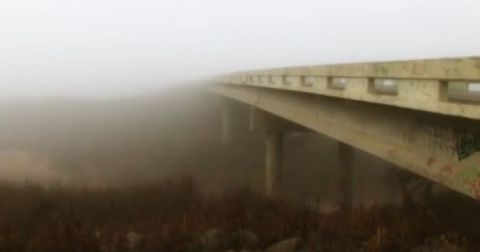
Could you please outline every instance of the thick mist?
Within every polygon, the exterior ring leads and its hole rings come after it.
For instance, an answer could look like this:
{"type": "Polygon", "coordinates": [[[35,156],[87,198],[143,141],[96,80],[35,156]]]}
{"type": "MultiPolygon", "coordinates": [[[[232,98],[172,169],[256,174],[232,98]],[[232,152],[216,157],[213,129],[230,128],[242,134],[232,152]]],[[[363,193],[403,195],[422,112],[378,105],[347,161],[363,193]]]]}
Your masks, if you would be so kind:
{"type": "MultiPolygon", "coordinates": [[[[0,179],[9,183],[36,183],[99,187],[146,183],[171,176],[192,175],[214,191],[227,185],[244,186],[262,191],[263,167],[263,135],[258,132],[248,132],[246,115],[239,124],[240,137],[226,146],[220,142],[220,108],[217,98],[207,91],[208,80],[218,75],[237,70],[329,63],[479,55],[480,36],[472,32],[480,20],[476,11],[480,5],[477,1],[402,1],[388,2],[376,0],[360,1],[347,0],[337,1],[232,1],[228,0],[180,1],[40,1],[23,0],[0,3],[0,27],[2,31],[0,45],[0,179]]],[[[336,142],[316,134],[293,134],[287,138],[286,174],[290,179],[285,191],[297,191],[304,195],[318,195],[336,188],[336,142]]],[[[365,168],[359,172],[357,193],[369,191],[378,195],[369,198],[393,198],[388,190],[375,190],[368,186],[374,180],[381,184],[393,184],[388,179],[391,165],[358,152],[357,165],[365,168]]]]}
{"type": "MultiPolygon", "coordinates": [[[[352,184],[340,170],[339,142],[300,126],[276,139],[275,154],[282,158],[278,183],[272,196],[265,194],[269,179],[266,174],[266,132],[249,130],[251,106],[231,100],[227,103],[232,110],[230,141],[222,141],[222,98],[208,90],[216,77],[234,71],[306,65],[472,56],[480,55],[480,36],[478,32],[480,1],[476,0],[299,0],[295,1],[281,0],[82,0],[17,0],[0,2],[0,251],[58,252],[73,251],[235,251],[479,251],[480,224],[476,219],[480,203],[359,150],[353,150],[352,184]]],[[[458,176],[476,176],[461,172],[458,176]]]]}
{"type": "Polygon", "coordinates": [[[480,36],[475,32],[480,19],[478,12],[480,2],[473,0],[416,0],[391,1],[373,0],[360,1],[350,0],[330,1],[244,0],[159,1],[105,0],[68,1],[48,0],[43,1],[21,0],[0,2],[0,97],[64,96],[97,97],[118,97],[151,93],[169,86],[190,83],[230,71],[284,66],[366,61],[429,58],[479,55],[480,36]]]}
{"type": "MultiPolygon", "coordinates": [[[[71,98],[66,99],[39,98],[20,101],[5,101],[0,103],[0,181],[12,184],[40,184],[47,187],[58,185],[71,187],[106,188],[148,184],[177,177],[192,176],[206,193],[221,192],[234,188],[248,188],[261,194],[264,189],[264,133],[248,130],[248,106],[236,102],[236,125],[232,140],[226,144],[221,141],[221,123],[220,99],[207,91],[205,86],[173,88],[157,94],[109,100],[71,98]]],[[[338,165],[336,141],[309,131],[287,134],[285,141],[285,156],[283,190],[284,196],[303,201],[321,198],[324,204],[338,201],[338,165]]],[[[398,202],[400,195],[398,183],[394,176],[396,170],[390,164],[360,152],[356,152],[355,199],[367,205],[376,202],[398,202]]]]}

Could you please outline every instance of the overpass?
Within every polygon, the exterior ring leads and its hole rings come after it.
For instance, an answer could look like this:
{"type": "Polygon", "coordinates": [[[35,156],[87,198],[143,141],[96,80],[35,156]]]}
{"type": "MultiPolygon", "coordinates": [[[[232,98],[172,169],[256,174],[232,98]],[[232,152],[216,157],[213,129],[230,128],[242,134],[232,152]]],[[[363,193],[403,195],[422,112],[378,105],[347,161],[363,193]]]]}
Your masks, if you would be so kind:
{"type": "Polygon", "coordinates": [[[220,77],[210,89],[224,98],[223,113],[223,137],[228,140],[233,116],[229,99],[236,100],[250,106],[250,125],[252,129],[264,130],[266,134],[266,174],[265,189],[267,194],[273,194],[280,180],[282,156],[282,137],[285,132],[299,130],[299,125],[337,140],[341,167],[344,203],[348,207],[352,192],[352,148],[357,148],[475,199],[480,199],[480,58],[466,58],[440,59],[295,67],[238,72],[220,77]]]}

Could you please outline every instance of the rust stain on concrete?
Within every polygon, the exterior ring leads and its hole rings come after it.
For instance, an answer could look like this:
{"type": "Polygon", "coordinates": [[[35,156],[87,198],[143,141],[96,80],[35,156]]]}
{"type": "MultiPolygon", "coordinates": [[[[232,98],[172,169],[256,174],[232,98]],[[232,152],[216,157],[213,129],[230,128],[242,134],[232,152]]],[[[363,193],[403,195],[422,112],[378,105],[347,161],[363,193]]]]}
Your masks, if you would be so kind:
{"type": "Polygon", "coordinates": [[[441,173],[447,175],[451,175],[454,171],[453,167],[451,166],[453,165],[448,164],[450,165],[446,165],[444,166],[440,169],[441,173]]]}
{"type": "Polygon", "coordinates": [[[469,183],[469,188],[474,197],[478,200],[480,200],[480,178],[477,178],[473,180],[469,183]]]}

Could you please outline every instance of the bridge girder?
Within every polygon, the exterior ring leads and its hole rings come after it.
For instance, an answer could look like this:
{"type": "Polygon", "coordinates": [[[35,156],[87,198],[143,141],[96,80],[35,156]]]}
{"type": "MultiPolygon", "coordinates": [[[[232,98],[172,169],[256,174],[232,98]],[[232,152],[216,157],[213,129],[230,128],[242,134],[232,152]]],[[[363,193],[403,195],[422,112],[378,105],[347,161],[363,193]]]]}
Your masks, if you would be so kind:
{"type": "Polygon", "coordinates": [[[281,117],[386,160],[436,182],[474,198],[480,199],[480,142],[480,121],[401,108],[302,93],[257,87],[234,85],[217,85],[212,87],[213,91],[221,95],[240,101],[281,117]]]}

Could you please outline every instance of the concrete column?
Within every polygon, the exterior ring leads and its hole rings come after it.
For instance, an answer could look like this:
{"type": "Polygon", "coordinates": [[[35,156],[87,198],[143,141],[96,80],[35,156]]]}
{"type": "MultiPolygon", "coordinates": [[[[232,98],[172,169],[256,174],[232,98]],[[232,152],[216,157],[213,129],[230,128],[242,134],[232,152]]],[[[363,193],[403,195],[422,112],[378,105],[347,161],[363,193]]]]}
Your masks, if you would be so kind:
{"type": "Polygon", "coordinates": [[[340,172],[339,179],[339,183],[341,195],[341,202],[340,204],[342,209],[347,212],[351,211],[353,203],[353,155],[354,151],[352,147],[348,145],[338,141],[338,151],[337,153],[340,172]]]}
{"type": "Polygon", "coordinates": [[[265,190],[267,196],[272,196],[276,192],[277,192],[281,182],[281,173],[283,154],[283,134],[280,132],[266,132],[266,151],[265,190]]]}
{"type": "Polygon", "coordinates": [[[232,102],[227,99],[223,99],[222,102],[222,142],[225,143],[230,142],[232,138],[234,123],[234,119],[233,117],[234,115],[232,102]]]}

